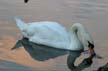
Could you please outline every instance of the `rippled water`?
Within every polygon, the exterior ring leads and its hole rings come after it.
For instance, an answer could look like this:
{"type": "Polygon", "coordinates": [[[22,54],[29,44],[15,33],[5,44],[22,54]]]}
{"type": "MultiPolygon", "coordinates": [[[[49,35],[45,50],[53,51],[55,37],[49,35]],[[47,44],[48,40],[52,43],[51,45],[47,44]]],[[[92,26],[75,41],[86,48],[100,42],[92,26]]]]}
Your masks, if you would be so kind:
{"type": "MultiPolygon", "coordinates": [[[[91,71],[100,66],[106,64],[104,63],[108,62],[108,43],[107,45],[108,40],[107,35],[108,37],[108,23],[107,25],[108,19],[108,1],[106,0],[28,0],[30,1],[26,4],[23,3],[23,0],[0,0],[0,60],[8,61],[17,63],[22,65],[39,69],[43,71],[49,69],[47,70],[65,71],[69,69],[66,66],[66,59],[67,55],[63,56],[61,56],[53,60],[54,59],[45,62],[41,62],[33,60],[23,48],[20,49],[15,51],[11,51],[10,48],[14,46],[15,42],[20,38],[21,38],[21,35],[17,27],[16,26],[15,22],[13,19],[14,16],[16,16],[22,19],[26,22],[43,21],[47,21],[45,20],[52,21],[56,21],[64,25],[68,30],[72,24],[76,22],[78,22],[84,24],[92,35],[95,42],[95,48],[96,52],[104,57],[105,58],[100,60],[98,59],[94,59],[94,64],[90,67],[84,70],[90,69],[88,70],[91,71]]],[[[76,64],[80,63],[81,61],[84,57],[84,55],[82,55],[76,64]]],[[[0,61],[0,69],[1,67],[5,69],[5,66],[8,68],[10,68],[5,65],[3,65],[2,64],[0,61]]],[[[4,63],[6,63],[5,61],[4,63]]],[[[15,65],[14,63],[13,65],[15,65]]],[[[8,62],[7,63],[8,65],[8,62]]]]}

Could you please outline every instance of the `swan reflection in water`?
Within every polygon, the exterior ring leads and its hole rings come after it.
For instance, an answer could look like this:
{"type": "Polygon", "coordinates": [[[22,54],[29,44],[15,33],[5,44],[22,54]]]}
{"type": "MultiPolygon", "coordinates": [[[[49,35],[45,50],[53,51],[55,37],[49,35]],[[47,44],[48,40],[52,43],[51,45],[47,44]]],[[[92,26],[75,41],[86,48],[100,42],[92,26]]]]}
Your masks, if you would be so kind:
{"type": "Polygon", "coordinates": [[[11,49],[13,50],[18,48],[22,46],[24,46],[24,48],[29,54],[32,58],[39,61],[43,61],[55,58],[56,57],[67,54],[69,54],[67,58],[67,64],[68,68],[72,70],[72,71],[76,70],[74,71],[80,71],[89,66],[92,64],[92,57],[87,58],[82,61],[83,62],[78,65],[79,66],[74,66],[74,63],[77,57],[79,57],[81,55],[82,51],[76,51],[66,50],[62,49],[52,48],[48,46],[38,44],[28,41],[28,38],[22,38],[22,39],[18,41],[14,47],[11,49]]]}

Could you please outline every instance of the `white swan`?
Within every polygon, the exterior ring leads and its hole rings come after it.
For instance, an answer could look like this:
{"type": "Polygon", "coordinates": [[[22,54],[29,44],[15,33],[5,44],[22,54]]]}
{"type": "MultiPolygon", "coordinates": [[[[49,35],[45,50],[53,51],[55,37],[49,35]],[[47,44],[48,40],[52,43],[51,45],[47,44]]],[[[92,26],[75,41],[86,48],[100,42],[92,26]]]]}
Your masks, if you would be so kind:
{"type": "Polygon", "coordinates": [[[41,44],[49,46],[56,48],[70,50],[83,50],[85,46],[83,45],[86,45],[86,47],[90,47],[90,50],[91,54],[94,54],[94,49],[93,51],[94,43],[91,37],[83,25],[79,23],[74,23],[76,24],[72,25],[71,30],[69,31],[64,27],[59,24],[60,23],[55,22],[45,21],[41,22],[37,22],[29,23],[27,24],[20,19],[19,18],[15,18],[16,23],[18,27],[22,33],[23,36],[29,39],[29,41],[39,44],[41,44]],[[81,36],[84,40],[84,44],[82,44],[81,40],[79,38],[78,34],[81,35],[81,36]]]}
{"type": "Polygon", "coordinates": [[[73,24],[70,31],[67,30],[67,29],[56,22],[51,22],[47,21],[41,22],[37,22],[29,23],[27,24],[20,19],[19,18],[15,18],[16,23],[21,32],[23,36],[23,38],[17,42],[17,44],[12,49],[12,50],[18,48],[22,45],[24,46],[24,47],[29,53],[32,57],[32,58],[37,59],[43,61],[47,59],[54,58],[60,55],[65,54],[65,52],[70,54],[69,55],[67,59],[67,64],[69,69],[73,70],[75,67],[74,63],[77,57],[79,57],[81,53],[84,48],[85,47],[89,47],[90,51],[91,54],[89,58],[87,58],[85,63],[90,64],[92,63],[92,59],[95,55],[96,56],[95,52],[93,48],[94,48],[94,43],[90,35],[82,24],[78,23],[73,24]],[[82,41],[82,40],[78,37],[81,36],[83,38],[84,42],[83,44],[82,41]],[[47,53],[44,53],[44,50],[48,50],[47,53]],[[63,49],[63,53],[62,51],[61,49],[63,49]],[[44,45],[46,46],[41,46],[44,45]],[[35,43],[37,44],[34,44],[35,43]]]}

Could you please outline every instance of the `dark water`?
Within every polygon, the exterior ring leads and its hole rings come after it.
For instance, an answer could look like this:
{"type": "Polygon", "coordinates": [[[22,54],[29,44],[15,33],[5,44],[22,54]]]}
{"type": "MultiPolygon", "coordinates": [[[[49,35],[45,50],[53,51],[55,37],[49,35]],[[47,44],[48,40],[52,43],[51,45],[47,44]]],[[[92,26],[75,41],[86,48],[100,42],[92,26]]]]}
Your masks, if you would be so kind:
{"type": "MultiPolygon", "coordinates": [[[[96,52],[104,57],[104,59],[94,59],[94,63],[88,68],[83,71],[85,71],[89,70],[90,71],[94,70],[100,66],[106,64],[107,61],[108,63],[108,43],[107,45],[108,40],[107,35],[108,37],[108,23],[107,25],[108,19],[108,1],[106,0],[43,0],[28,0],[30,1],[26,4],[25,5],[23,0],[0,0],[0,59],[3,60],[14,62],[16,62],[16,63],[30,67],[34,67],[39,69],[52,71],[54,70],[59,71],[57,70],[66,71],[66,70],[68,71],[68,69],[66,65],[66,59],[67,55],[62,56],[58,57],[53,60],[52,59],[48,61],[44,62],[34,61],[23,48],[21,48],[16,51],[11,51],[10,48],[12,48],[15,44],[16,41],[20,38],[21,38],[21,35],[17,27],[16,26],[15,22],[13,19],[14,16],[16,16],[23,19],[25,22],[44,21],[46,20],[51,21],[56,21],[62,24],[68,29],[69,29],[72,24],[76,22],[78,22],[84,24],[92,35],[95,43],[95,48],[96,52]]],[[[87,54],[82,54],[82,56],[77,60],[76,64],[79,64],[83,59],[83,58],[87,57],[87,54]]],[[[2,63],[0,61],[0,67],[2,67],[2,63]]]]}
{"type": "Polygon", "coordinates": [[[35,60],[39,61],[44,62],[47,60],[56,58],[60,56],[62,56],[68,54],[67,59],[66,57],[67,61],[67,66],[70,70],[75,71],[81,71],[88,67],[90,67],[93,61],[92,59],[94,58],[90,57],[83,59],[83,60],[80,64],[75,67],[75,60],[80,56],[83,51],[79,50],[81,51],[75,51],[63,49],[59,49],[52,47],[46,45],[38,44],[31,42],[26,38],[22,38],[21,40],[18,40],[18,43],[17,41],[15,45],[12,49],[11,47],[11,50],[16,50],[22,47],[23,45],[24,48],[28,53],[31,57],[32,58],[35,60]]]}

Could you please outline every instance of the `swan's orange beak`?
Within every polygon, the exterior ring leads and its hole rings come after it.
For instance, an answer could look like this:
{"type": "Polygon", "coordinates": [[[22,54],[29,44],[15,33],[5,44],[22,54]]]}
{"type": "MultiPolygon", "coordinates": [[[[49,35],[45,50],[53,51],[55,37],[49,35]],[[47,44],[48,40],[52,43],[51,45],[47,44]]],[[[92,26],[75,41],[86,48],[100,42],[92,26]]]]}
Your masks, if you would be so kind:
{"type": "Polygon", "coordinates": [[[94,48],[89,48],[90,52],[90,57],[91,59],[95,57],[96,53],[95,54],[94,48]]]}
{"type": "Polygon", "coordinates": [[[89,48],[91,55],[93,55],[95,53],[94,48],[89,48]]]}

